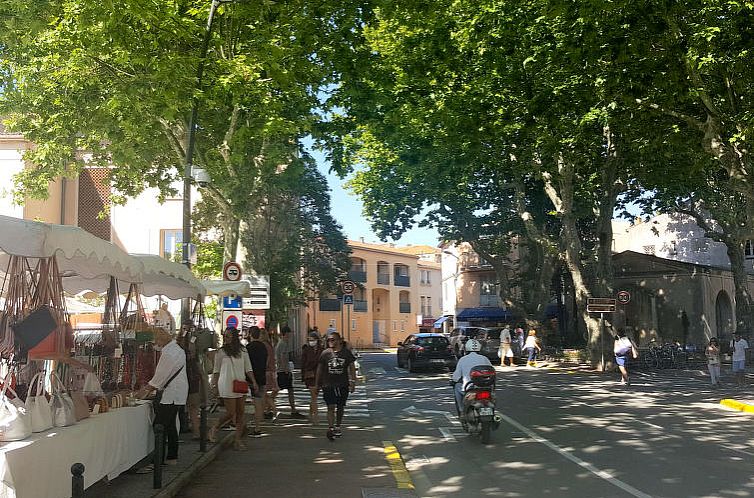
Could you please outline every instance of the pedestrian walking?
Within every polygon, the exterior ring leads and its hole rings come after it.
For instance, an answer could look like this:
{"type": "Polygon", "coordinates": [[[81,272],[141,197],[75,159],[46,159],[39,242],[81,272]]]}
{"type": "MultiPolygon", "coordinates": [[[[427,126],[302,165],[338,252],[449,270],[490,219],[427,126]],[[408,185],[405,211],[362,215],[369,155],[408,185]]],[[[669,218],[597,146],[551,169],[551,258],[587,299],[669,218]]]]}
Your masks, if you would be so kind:
{"type": "Polygon", "coordinates": [[[746,351],[749,347],[748,343],[742,336],[740,332],[736,332],[734,338],[731,342],[730,346],[733,351],[732,358],[732,369],[736,382],[737,386],[745,386],[745,369],[746,351]]]}
{"type": "Polygon", "coordinates": [[[541,347],[538,339],[536,335],[536,330],[532,329],[529,332],[525,342],[523,350],[527,352],[527,366],[532,367],[536,366],[536,362],[537,354],[541,351],[541,347]]]}
{"type": "Polygon", "coordinates": [[[276,363],[275,353],[270,334],[265,328],[260,328],[260,340],[265,347],[267,352],[267,362],[265,370],[266,379],[264,384],[266,388],[264,395],[264,418],[270,420],[274,419],[276,414],[275,399],[279,391],[276,375],[277,370],[276,363]]]}
{"type": "Polygon", "coordinates": [[[291,410],[290,418],[301,419],[306,417],[296,410],[293,382],[293,350],[291,342],[291,330],[287,325],[281,328],[280,339],[275,348],[277,371],[277,383],[280,391],[286,390],[288,395],[288,399],[291,410]]]}
{"type": "Polygon", "coordinates": [[[500,339],[500,347],[498,355],[500,357],[502,366],[513,366],[513,359],[512,342],[511,333],[508,325],[506,324],[501,332],[500,339]]]}
{"type": "Polygon", "coordinates": [[[331,440],[342,435],[341,426],[345,408],[349,393],[354,392],[356,379],[355,358],[349,349],[344,347],[342,339],[336,331],[327,338],[327,347],[320,356],[316,377],[316,385],[318,389],[322,388],[324,401],[327,406],[327,412],[328,426],[327,437],[331,440]]]}
{"type": "Polygon", "coordinates": [[[185,369],[186,365],[186,354],[177,343],[170,332],[161,328],[155,328],[154,336],[155,344],[155,349],[162,352],[156,366],[154,376],[142,390],[139,394],[139,398],[145,398],[153,391],[158,391],[161,395],[155,405],[155,424],[163,425],[166,436],[167,451],[165,463],[169,465],[176,465],[178,457],[178,439],[177,416],[181,408],[185,406],[188,395],[188,382],[185,369]]]}
{"type": "Polygon", "coordinates": [[[614,350],[615,360],[621,374],[621,379],[620,383],[623,385],[630,385],[630,379],[627,367],[627,359],[630,354],[634,358],[638,358],[638,351],[633,342],[627,337],[624,328],[619,328],[616,337],[615,335],[614,350]]]}
{"type": "Polygon", "coordinates": [[[199,439],[200,435],[199,419],[201,406],[206,406],[207,398],[207,376],[202,373],[202,369],[195,343],[194,328],[192,322],[188,321],[182,325],[180,341],[180,345],[186,355],[186,371],[188,383],[188,394],[186,406],[193,439],[199,439]]]}
{"type": "Polygon", "coordinates": [[[708,368],[710,374],[711,384],[714,388],[720,385],[720,347],[718,339],[713,336],[710,340],[705,352],[707,358],[708,368]]]}
{"type": "MultiPolygon", "coordinates": [[[[225,424],[230,421],[234,424],[235,428],[234,448],[238,450],[246,449],[245,445],[242,440],[246,428],[245,421],[245,400],[248,393],[248,383],[251,382],[253,386],[257,387],[248,353],[241,343],[239,331],[235,328],[227,328],[223,335],[223,346],[216,352],[213,373],[212,386],[222,400],[227,413],[212,427],[208,436],[209,441],[216,442],[217,431],[225,424]]],[[[257,423],[256,431],[260,430],[257,423]]]]}
{"type": "Polygon", "coordinates": [[[264,397],[266,393],[266,388],[265,384],[267,380],[268,349],[261,339],[261,329],[257,326],[251,326],[249,332],[250,341],[246,348],[250,361],[253,373],[255,383],[252,395],[254,407],[255,429],[252,436],[260,436],[262,433],[260,427],[263,419],[264,409],[264,397]]]}
{"type": "Polygon", "coordinates": [[[310,401],[309,414],[310,422],[314,425],[318,425],[318,408],[317,404],[318,390],[316,383],[316,374],[320,356],[323,350],[322,344],[318,332],[314,331],[309,333],[308,343],[302,346],[301,367],[301,372],[302,380],[309,390],[311,396],[310,401]]]}
{"type": "Polygon", "coordinates": [[[524,331],[522,327],[518,325],[515,330],[515,339],[518,344],[518,351],[521,356],[523,356],[525,339],[524,331]]]}

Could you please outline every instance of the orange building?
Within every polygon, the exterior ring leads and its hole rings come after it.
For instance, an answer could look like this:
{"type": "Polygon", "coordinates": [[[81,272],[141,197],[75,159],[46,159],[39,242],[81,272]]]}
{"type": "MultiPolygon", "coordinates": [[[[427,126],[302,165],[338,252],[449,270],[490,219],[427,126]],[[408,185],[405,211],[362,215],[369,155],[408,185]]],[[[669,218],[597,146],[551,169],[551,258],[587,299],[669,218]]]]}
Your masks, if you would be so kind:
{"type": "MultiPolygon", "coordinates": [[[[418,332],[422,322],[432,318],[421,315],[428,310],[426,297],[436,295],[439,302],[441,285],[440,268],[435,257],[440,251],[430,246],[412,246],[400,248],[390,244],[375,244],[353,241],[348,241],[352,251],[349,279],[356,284],[352,305],[343,305],[341,298],[335,295],[321,296],[310,301],[306,311],[308,328],[317,326],[322,334],[332,326],[356,347],[394,345],[411,333],[418,332]],[[429,270],[437,274],[433,280],[427,277],[429,270]],[[435,260],[430,261],[427,253],[435,260]]],[[[435,309],[439,311],[442,305],[438,302],[435,309]]]]}

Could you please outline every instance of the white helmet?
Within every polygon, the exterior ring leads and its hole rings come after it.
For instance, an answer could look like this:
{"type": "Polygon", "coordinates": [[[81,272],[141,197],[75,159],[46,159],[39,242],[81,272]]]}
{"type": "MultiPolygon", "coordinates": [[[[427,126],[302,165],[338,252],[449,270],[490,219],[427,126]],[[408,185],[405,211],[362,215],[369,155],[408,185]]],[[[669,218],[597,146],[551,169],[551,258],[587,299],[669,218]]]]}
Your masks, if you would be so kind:
{"type": "Polygon", "coordinates": [[[477,352],[481,351],[482,347],[481,343],[478,340],[474,339],[470,339],[466,342],[465,347],[465,351],[468,352],[477,352]]]}

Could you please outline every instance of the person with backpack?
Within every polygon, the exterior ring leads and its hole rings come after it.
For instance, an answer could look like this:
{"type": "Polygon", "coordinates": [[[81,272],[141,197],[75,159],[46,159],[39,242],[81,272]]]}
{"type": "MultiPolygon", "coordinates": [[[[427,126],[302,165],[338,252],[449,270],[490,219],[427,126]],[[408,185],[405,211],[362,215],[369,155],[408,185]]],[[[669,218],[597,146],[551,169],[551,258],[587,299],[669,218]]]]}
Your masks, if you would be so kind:
{"type": "Polygon", "coordinates": [[[634,358],[638,358],[638,351],[633,343],[626,335],[624,329],[620,328],[615,337],[614,349],[615,359],[621,374],[621,385],[630,385],[630,379],[626,364],[626,361],[629,354],[634,358]]]}

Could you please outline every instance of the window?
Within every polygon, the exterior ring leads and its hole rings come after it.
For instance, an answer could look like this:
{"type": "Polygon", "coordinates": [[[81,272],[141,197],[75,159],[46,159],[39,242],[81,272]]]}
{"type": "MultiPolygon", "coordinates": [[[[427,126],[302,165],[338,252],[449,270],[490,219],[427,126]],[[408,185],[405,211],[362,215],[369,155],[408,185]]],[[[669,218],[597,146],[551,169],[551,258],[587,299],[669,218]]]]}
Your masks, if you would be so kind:
{"type": "Polygon", "coordinates": [[[405,332],[405,320],[401,320],[401,332],[405,332]]]}
{"type": "Polygon", "coordinates": [[[431,297],[427,297],[426,304],[427,302],[426,309],[426,316],[432,317],[432,299],[431,297]]]}
{"type": "Polygon", "coordinates": [[[357,321],[354,319],[352,319],[351,324],[351,330],[354,330],[354,332],[357,328],[357,321]]]}
{"type": "Polygon", "coordinates": [[[181,258],[181,245],[183,241],[183,233],[182,229],[162,229],[160,232],[161,247],[160,248],[160,256],[166,259],[180,262],[181,258]]]}
{"type": "Polygon", "coordinates": [[[480,291],[480,295],[497,295],[497,283],[493,276],[482,276],[479,280],[480,291]]]}
{"type": "Polygon", "coordinates": [[[746,240],[745,245],[744,251],[746,260],[747,259],[754,259],[754,245],[752,244],[752,240],[746,240]]]}
{"type": "Polygon", "coordinates": [[[430,279],[431,272],[428,270],[420,270],[420,283],[426,285],[430,285],[431,283],[431,277],[430,279]]]}

